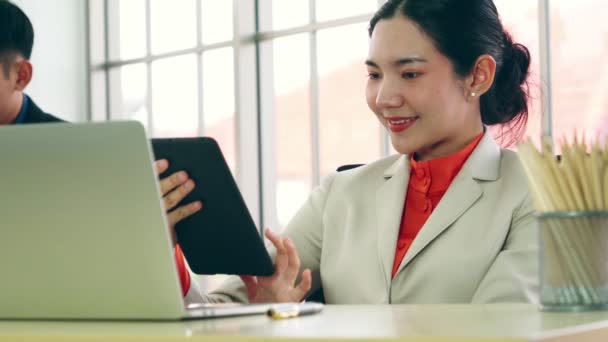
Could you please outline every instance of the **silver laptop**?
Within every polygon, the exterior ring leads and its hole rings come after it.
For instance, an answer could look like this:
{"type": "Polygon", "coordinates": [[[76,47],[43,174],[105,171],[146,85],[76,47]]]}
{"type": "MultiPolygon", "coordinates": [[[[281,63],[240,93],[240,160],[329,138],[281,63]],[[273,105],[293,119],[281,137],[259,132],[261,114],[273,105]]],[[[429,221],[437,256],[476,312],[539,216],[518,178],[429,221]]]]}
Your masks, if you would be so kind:
{"type": "Polygon", "coordinates": [[[109,123],[28,125],[0,127],[0,278],[0,319],[137,319],[172,320],[263,313],[269,309],[269,305],[233,306],[202,305],[187,309],[183,301],[164,211],[162,205],[148,140],[142,126],[135,122],[113,122],[109,123]]]}

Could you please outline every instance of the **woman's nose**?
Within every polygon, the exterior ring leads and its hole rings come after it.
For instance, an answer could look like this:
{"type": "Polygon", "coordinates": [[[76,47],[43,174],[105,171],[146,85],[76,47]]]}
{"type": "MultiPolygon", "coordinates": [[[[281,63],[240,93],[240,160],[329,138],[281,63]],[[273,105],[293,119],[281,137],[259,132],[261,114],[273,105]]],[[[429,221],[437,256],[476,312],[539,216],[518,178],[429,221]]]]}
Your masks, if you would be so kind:
{"type": "Polygon", "coordinates": [[[399,91],[398,87],[388,82],[384,82],[381,86],[378,92],[376,99],[376,104],[378,107],[389,108],[397,108],[403,106],[404,102],[403,96],[399,91]]]}

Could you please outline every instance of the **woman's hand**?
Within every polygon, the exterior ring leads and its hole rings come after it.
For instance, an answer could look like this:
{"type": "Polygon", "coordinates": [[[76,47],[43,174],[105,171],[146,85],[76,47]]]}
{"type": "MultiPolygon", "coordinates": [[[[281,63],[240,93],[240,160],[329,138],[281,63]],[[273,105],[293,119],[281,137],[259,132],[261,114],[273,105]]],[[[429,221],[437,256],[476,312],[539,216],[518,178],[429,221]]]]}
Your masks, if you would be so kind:
{"type": "Polygon", "coordinates": [[[295,283],[300,269],[300,261],[295,246],[288,237],[280,237],[274,233],[269,229],[265,229],[265,235],[273,244],[277,251],[275,259],[275,271],[273,275],[267,277],[246,275],[241,277],[247,288],[248,296],[250,303],[285,302],[300,302],[311,288],[312,281],[311,276],[311,271],[307,269],[303,271],[300,283],[296,287],[295,283]]]}
{"type": "MultiPolygon", "coordinates": [[[[160,187],[165,208],[168,212],[167,216],[172,240],[174,247],[176,243],[175,230],[175,224],[187,217],[199,211],[203,207],[200,201],[193,202],[182,206],[176,207],[179,202],[189,193],[195,188],[194,181],[190,179],[185,171],[180,171],[160,180],[160,187]]],[[[169,165],[168,161],[163,159],[155,162],[157,174],[160,175],[168,169],[169,165]]]]}

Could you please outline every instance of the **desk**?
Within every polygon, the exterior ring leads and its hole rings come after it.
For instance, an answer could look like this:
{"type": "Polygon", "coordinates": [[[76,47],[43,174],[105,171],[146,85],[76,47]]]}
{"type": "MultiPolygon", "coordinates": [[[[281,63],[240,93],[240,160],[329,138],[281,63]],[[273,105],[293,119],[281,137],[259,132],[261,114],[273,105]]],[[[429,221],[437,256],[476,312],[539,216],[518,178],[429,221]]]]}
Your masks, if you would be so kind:
{"type": "Polygon", "coordinates": [[[367,341],[383,339],[410,341],[573,341],[581,342],[592,341],[608,341],[608,312],[562,313],[539,312],[534,306],[514,304],[500,305],[388,305],[358,306],[328,305],[321,314],[274,322],[265,316],[255,316],[180,322],[94,322],[0,321],[0,341],[141,341],[253,341],[294,339],[299,340],[335,338],[337,342],[352,339],[367,341]]]}

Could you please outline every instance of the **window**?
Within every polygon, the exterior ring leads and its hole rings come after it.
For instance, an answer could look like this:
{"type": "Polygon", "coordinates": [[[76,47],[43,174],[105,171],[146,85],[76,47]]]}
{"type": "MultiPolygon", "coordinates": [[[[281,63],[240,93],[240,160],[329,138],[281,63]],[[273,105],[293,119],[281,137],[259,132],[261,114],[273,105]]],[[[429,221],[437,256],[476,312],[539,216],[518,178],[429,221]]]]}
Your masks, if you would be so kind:
{"type": "MultiPolygon", "coordinates": [[[[542,110],[541,97],[541,84],[539,44],[539,38],[540,34],[538,21],[539,13],[539,7],[538,2],[527,0],[495,0],[495,4],[500,14],[505,28],[512,36],[514,42],[524,44],[529,50],[531,55],[531,59],[529,83],[530,99],[529,104],[529,114],[527,126],[526,135],[536,141],[540,141],[541,131],[542,110]]],[[[495,130],[497,138],[500,138],[500,133],[495,130]]]]}
{"type": "Polygon", "coordinates": [[[151,62],[152,93],[151,93],[153,136],[158,137],[196,136],[198,132],[199,121],[197,83],[197,75],[195,71],[197,67],[197,59],[195,54],[188,54],[175,57],[159,59],[151,62]]]}
{"type": "Polygon", "coordinates": [[[276,161],[275,175],[276,199],[276,210],[278,223],[281,227],[287,224],[291,217],[299,208],[307,198],[313,185],[311,120],[310,87],[310,46],[309,35],[305,33],[275,39],[264,43],[263,48],[272,50],[273,66],[274,113],[275,129],[274,135],[276,143],[273,148],[276,161]]]}
{"type": "Polygon", "coordinates": [[[104,31],[91,26],[92,41],[105,41],[105,51],[93,51],[92,63],[93,120],[120,119],[138,120],[147,128],[150,135],[156,137],[210,135],[219,140],[232,167],[236,168],[234,119],[235,103],[233,46],[235,45],[233,27],[233,6],[231,1],[217,0],[185,0],[178,2],[170,0],[92,0],[90,5],[91,11],[91,23],[103,24],[107,29],[107,38],[104,31]]]}
{"type": "Polygon", "coordinates": [[[341,165],[348,164],[364,164],[374,161],[382,156],[382,137],[379,122],[374,114],[368,108],[365,98],[365,89],[367,78],[367,72],[364,62],[367,56],[368,48],[368,41],[367,22],[363,22],[319,31],[317,40],[319,85],[319,131],[320,173],[323,178],[341,165]]]}
{"type": "Polygon", "coordinates": [[[579,138],[584,134],[588,139],[595,139],[598,135],[605,139],[608,135],[608,62],[608,23],[605,19],[606,2],[599,0],[586,0],[573,3],[563,1],[551,2],[550,21],[551,30],[550,35],[552,100],[553,116],[553,136],[556,140],[565,137],[571,139],[574,132],[578,132],[579,138]]]}
{"type": "Polygon", "coordinates": [[[379,1],[377,0],[359,0],[355,1],[349,0],[333,0],[329,1],[316,1],[316,21],[325,21],[339,19],[353,16],[373,14],[378,7],[379,1]]]}
{"type": "Polygon", "coordinates": [[[151,53],[155,55],[187,49],[194,48],[197,44],[197,12],[196,8],[197,4],[196,0],[181,0],[177,3],[173,0],[149,0],[150,12],[150,29],[151,53]]]}
{"type": "Polygon", "coordinates": [[[260,28],[259,34],[261,74],[260,73],[262,135],[266,140],[262,145],[263,190],[265,194],[263,217],[263,222],[274,229],[281,230],[305,201],[313,187],[319,184],[321,179],[342,164],[365,163],[381,157],[384,137],[375,118],[366,107],[364,95],[364,87],[366,79],[364,61],[367,54],[367,24],[380,2],[376,0],[322,1],[298,0],[294,1],[270,0],[260,0],[259,4],[260,28]]]}
{"type": "Polygon", "coordinates": [[[292,0],[288,1],[276,0],[270,0],[271,4],[271,11],[267,11],[268,1],[260,3],[261,14],[271,16],[271,21],[267,18],[263,18],[264,26],[262,27],[262,31],[275,31],[282,30],[305,25],[309,22],[310,14],[310,0],[292,0]]]}

